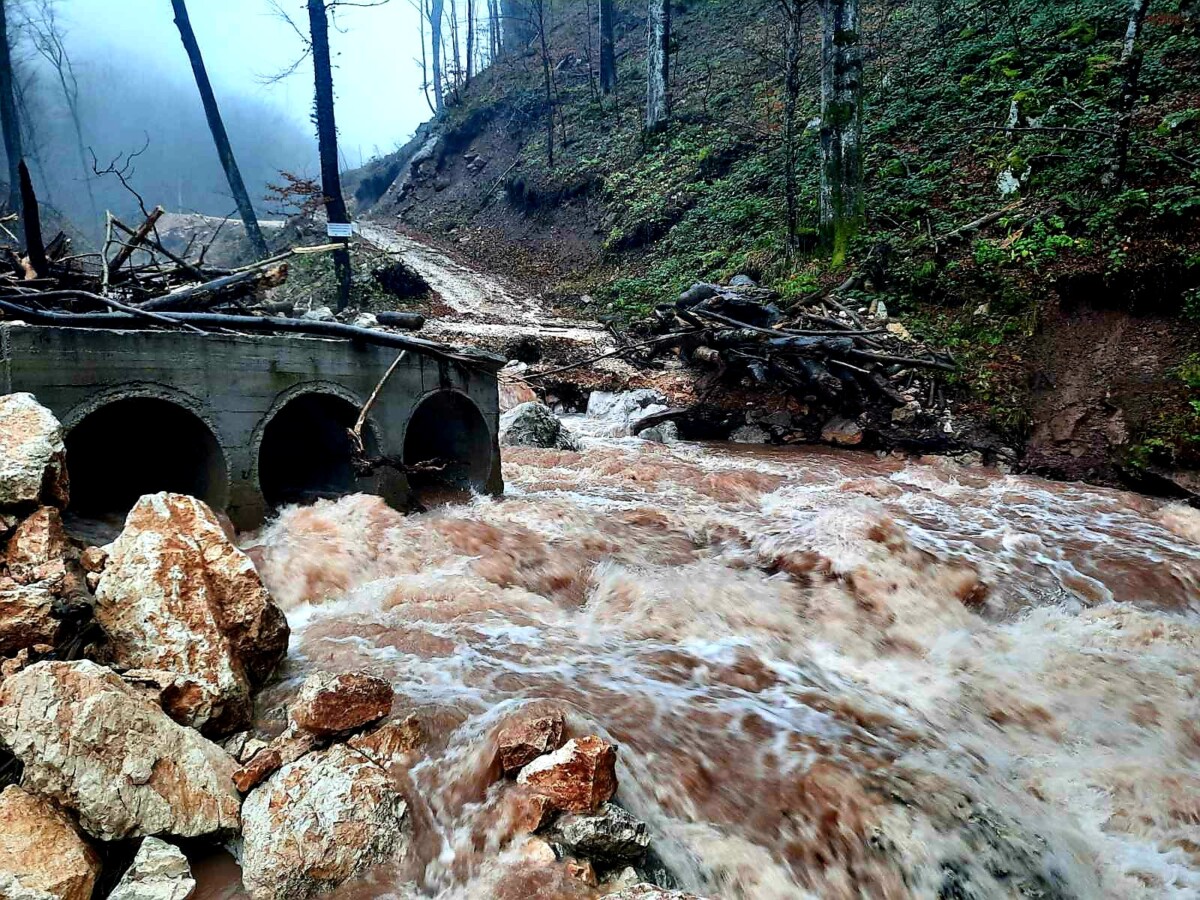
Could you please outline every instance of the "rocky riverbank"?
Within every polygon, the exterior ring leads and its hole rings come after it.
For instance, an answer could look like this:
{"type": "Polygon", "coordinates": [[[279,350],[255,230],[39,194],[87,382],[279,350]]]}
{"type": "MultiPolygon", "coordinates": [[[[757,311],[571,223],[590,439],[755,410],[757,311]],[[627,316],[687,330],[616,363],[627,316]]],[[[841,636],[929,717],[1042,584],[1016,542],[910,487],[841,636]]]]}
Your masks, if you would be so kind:
{"type": "MultiPolygon", "coordinates": [[[[419,720],[397,702],[390,682],[361,671],[312,673],[289,701],[284,726],[273,735],[255,716],[256,700],[284,666],[290,637],[286,616],[221,518],[195,498],[165,492],[140,498],[117,539],[105,547],[81,546],[68,537],[61,518],[71,496],[61,427],[31,394],[0,396],[0,897],[10,900],[186,899],[196,890],[190,864],[226,847],[239,862],[243,887],[253,900],[308,898],[363,877],[377,865],[402,865],[416,844],[428,841],[407,790],[406,773],[423,758],[426,739],[419,720]]],[[[654,852],[650,829],[615,802],[617,746],[599,735],[571,732],[562,711],[553,706],[502,716],[488,742],[501,841],[531,869],[554,868],[585,897],[685,898],[654,852]]]]}

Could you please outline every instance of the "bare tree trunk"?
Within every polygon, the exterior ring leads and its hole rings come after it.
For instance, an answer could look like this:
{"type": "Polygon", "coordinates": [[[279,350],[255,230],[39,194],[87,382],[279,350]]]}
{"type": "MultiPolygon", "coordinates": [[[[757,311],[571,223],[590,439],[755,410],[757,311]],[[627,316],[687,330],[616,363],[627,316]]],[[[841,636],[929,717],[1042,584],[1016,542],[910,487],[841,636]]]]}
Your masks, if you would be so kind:
{"type": "Polygon", "coordinates": [[[501,54],[501,32],[499,0],[488,0],[489,26],[489,45],[490,53],[489,64],[494,64],[501,54]]]}
{"type": "Polygon", "coordinates": [[[21,212],[19,165],[23,155],[20,126],[14,91],[14,80],[4,0],[0,0],[0,126],[3,130],[4,145],[8,163],[9,183],[8,207],[10,211],[21,212]]]}
{"type": "Polygon", "coordinates": [[[502,49],[507,52],[525,50],[536,37],[536,23],[537,4],[543,0],[500,0],[503,23],[502,38],[502,49]]]}
{"type": "Polygon", "coordinates": [[[451,82],[457,99],[457,92],[462,80],[463,70],[460,53],[458,7],[457,0],[450,0],[450,23],[453,70],[453,76],[451,82]]]}
{"type": "Polygon", "coordinates": [[[436,110],[439,114],[444,108],[442,45],[442,32],[444,12],[444,0],[430,0],[430,12],[432,69],[436,110]]]}
{"type": "Polygon", "coordinates": [[[1134,113],[1137,99],[1143,53],[1139,43],[1140,33],[1148,11],[1149,0],[1132,0],[1131,10],[1119,66],[1123,73],[1122,95],[1114,142],[1113,181],[1117,187],[1122,187],[1126,179],[1134,113]]]}
{"type": "Polygon", "coordinates": [[[599,77],[601,92],[607,95],[612,92],[616,84],[614,26],[614,0],[599,0],[598,30],[599,34],[599,77]]]}
{"type": "Polygon", "coordinates": [[[861,154],[862,74],[858,0],[820,0],[823,31],[821,62],[821,144],[820,229],[822,242],[832,253],[832,264],[839,267],[845,260],[850,242],[862,224],[864,213],[862,158],[861,154]]]}
{"type": "Polygon", "coordinates": [[[785,156],[785,177],[787,244],[787,251],[789,258],[794,255],[799,246],[799,210],[797,176],[796,114],[800,89],[800,47],[802,35],[801,30],[804,0],[786,0],[787,17],[784,128],[785,156]]]}
{"type": "MultiPolygon", "coordinates": [[[[308,0],[308,5],[315,84],[315,104],[323,191],[328,223],[333,224],[347,224],[351,221],[341,189],[331,61],[325,0],[308,0]]],[[[336,278],[339,292],[337,306],[339,312],[348,306],[351,283],[351,272],[347,238],[345,246],[333,253],[336,278]]]]}
{"type": "Polygon", "coordinates": [[[418,12],[419,37],[421,49],[422,83],[422,90],[431,112],[435,115],[438,110],[429,92],[430,84],[428,63],[425,42],[425,30],[424,25],[427,18],[427,5],[425,0],[420,0],[418,12]]]}
{"type": "Polygon", "coordinates": [[[545,94],[546,114],[546,146],[548,167],[553,168],[554,164],[554,100],[552,87],[549,49],[546,30],[546,4],[550,0],[533,0],[533,11],[536,15],[536,25],[540,42],[545,94]]]}
{"type": "Polygon", "coordinates": [[[647,72],[647,102],[645,123],[647,132],[655,132],[665,127],[669,118],[669,69],[670,29],[670,0],[649,0],[649,12],[647,26],[648,37],[647,72]]]}
{"type": "Polygon", "coordinates": [[[176,24],[191,65],[217,152],[245,229],[247,237],[258,258],[267,258],[269,252],[232,149],[190,20],[184,0],[172,0],[176,24]]]}
{"type": "Polygon", "coordinates": [[[466,60],[466,81],[468,85],[474,76],[474,62],[476,38],[475,33],[475,0],[467,0],[466,60]]]}

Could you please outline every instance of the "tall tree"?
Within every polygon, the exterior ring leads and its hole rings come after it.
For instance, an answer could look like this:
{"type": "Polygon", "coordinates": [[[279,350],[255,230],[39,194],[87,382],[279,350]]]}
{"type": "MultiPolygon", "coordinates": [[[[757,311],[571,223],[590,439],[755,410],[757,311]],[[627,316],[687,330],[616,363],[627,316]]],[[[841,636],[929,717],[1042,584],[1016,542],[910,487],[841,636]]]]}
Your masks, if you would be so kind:
{"type": "Polygon", "coordinates": [[[57,78],[72,125],[81,172],[88,198],[91,221],[96,222],[99,218],[92,181],[93,174],[88,163],[79,103],[79,85],[72,61],[66,49],[63,31],[58,21],[55,0],[37,0],[36,6],[27,11],[27,22],[34,47],[53,69],[57,78]]]}
{"type": "Polygon", "coordinates": [[[1131,0],[1131,8],[1119,66],[1122,73],[1122,93],[1114,143],[1113,179],[1118,187],[1122,186],[1126,178],[1134,112],[1137,99],[1143,55],[1139,39],[1149,6],[1149,0],[1131,0]]]}
{"type": "Polygon", "coordinates": [[[819,0],[822,26],[821,79],[821,126],[820,231],[822,242],[832,253],[833,265],[838,266],[844,262],[850,242],[861,226],[864,217],[863,172],[861,145],[863,68],[859,27],[859,0],[819,0]]]}
{"type": "Polygon", "coordinates": [[[787,253],[791,256],[799,247],[799,204],[797,178],[798,147],[797,142],[797,110],[800,92],[802,26],[804,15],[809,6],[809,0],[780,0],[785,18],[784,122],[783,127],[785,158],[786,241],[787,253]]]}
{"type": "Polygon", "coordinates": [[[536,0],[499,0],[502,23],[502,32],[501,47],[507,53],[525,50],[537,36],[536,19],[536,0]]]}
{"type": "Polygon", "coordinates": [[[532,19],[540,45],[540,53],[544,79],[546,127],[546,148],[548,165],[551,169],[554,165],[554,112],[555,108],[548,37],[548,12],[547,7],[551,0],[530,0],[529,8],[532,14],[532,19]]]}
{"type": "Polygon", "coordinates": [[[466,58],[465,83],[469,84],[474,76],[474,60],[476,49],[476,32],[475,27],[476,21],[475,0],[467,0],[466,58]]]}
{"type": "Polygon", "coordinates": [[[431,28],[431,59],[436,111],[440,113],[444,107],[443,43],[444,0],[429,0],[428,15],[431,28]]]}
{"type": "Polygon", "coordinates": [[[501,32],[499,0],[487,0],[488,4],[489,24],[489,62],[493,63],[499,58],[501,51],[501,32]]]}
{"type": "MultiPolygon", "coordinates": [[[[331,60],[328,30],[326,0],[307,0],[315,84],[315,104],[322,183],[327,219],[330,224],[348,224],[350,220],[341,188],[331,60]]],[[[351,284],[351,275],[348,240],[333,253],[335,272],[339,292],[337,305],[339,312],[348,306],[351,284]]]]}
{"type": "Polygon", "coordinates": [[[599,0],[598,28],[599,36],[599,79],[601,91],[605,94],[611,93],[616,84],[614,26],[614,0],[599,0]]]}
{"type": "Polygon", "coordinates": [[[14,80],[7,21],[6,0],[0,0],[0,127],[3,131],[4,145],[8,163],[9,183],[8,209],[20,213],[21,205],[19,166],[23,155],[20,124],[14,89],[14,80]]]}
{"type": "Polygon", "coordinates": [[[646,130],[652,132],[662,129],[668,122],[670,110],[669,95],[669,63],[671,32],[671,21],[670,0],[649,0],[649,11],[647,24],[648,42],[647,65],[647,102],[645,120],[646,130]]]}
{"type": "Polygon", "coordinates": [[[185,0],[172,0],[175,21],[190,62],[202,101],[210,131],[223,169],[251,245],[259,258],[265,258],[269,252],[232,149],[206,69],[200,49],[190,22],[185,0]]]}

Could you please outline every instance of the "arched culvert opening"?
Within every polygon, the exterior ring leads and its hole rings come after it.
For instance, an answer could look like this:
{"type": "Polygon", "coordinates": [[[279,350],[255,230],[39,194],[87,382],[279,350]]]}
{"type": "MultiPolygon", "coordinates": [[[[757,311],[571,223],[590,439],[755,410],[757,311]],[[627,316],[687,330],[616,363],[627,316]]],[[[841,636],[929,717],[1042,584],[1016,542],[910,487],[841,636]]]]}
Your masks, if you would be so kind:
{"type": "Polygon", "coordinates": [[[98,518],[127,513],[142,495],[167,491],[195,496],[217,509],[223,509],[228,501],[228,474],[224,455],[213,433],[199,417],[175,403],[154,397],[130,397],[110,402],[85,416],[67,433],[66,443],[72,512],[83,517],[98,518]]]}
{"type": "Polygon", "coordinates": [[[467,490],[485,490],[490,472],[492,460],[492,440],[486,421],[476,405],[464,395],[449,390],[430,395],[419,404],[407,426],[403,454],[404,463],[409,470],[408,479],[413,490],[419,493],[432,489],[467,490]]]}
{"type": "MultiPolygon", "coordinates": [[[[339,497],[360,489],[352,464],[352,448],[349,432],[355,424],[360,410],[351,403],[335,395],[310,393],[301,395],[287,402],[268,422],[263,432],[258,461],[259,483],[266,503],[274,509],[287,504],[310,503],[318,499],[339,497]]],[[[377,445],[368,427],[363,435],[367,455],[377,454],[377,445]]]]}

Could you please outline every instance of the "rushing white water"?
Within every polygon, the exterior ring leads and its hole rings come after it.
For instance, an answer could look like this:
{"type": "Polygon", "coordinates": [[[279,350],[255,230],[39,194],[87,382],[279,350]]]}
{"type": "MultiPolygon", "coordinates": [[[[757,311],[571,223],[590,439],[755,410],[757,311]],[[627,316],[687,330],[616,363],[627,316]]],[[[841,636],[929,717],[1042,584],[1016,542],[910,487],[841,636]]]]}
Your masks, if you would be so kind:
{"type": "Polygon", "coordinates": [[[598,891],[521,855],[510,788],[494,778],[492,735],[505,719],[529,703],[563,708],[572,732],[604,734],[620,746],[618,801],[649,823],[658,855],[689,890],[726,898],[970,897],[1191,898],[1200,894],[1200,513],[1129,494],[959,468],[944,461],[913,462],[822,450],[670,446],[592,437],[582,452],[506,450],[507,495],[404,517],[365,495],[291,510],[246,543],[273,593],[286,607],[295,634],[286,681],[264,697],[263,725],[273,722],[305,672],[362,668],[388,677],[430,736],[425,757],[403,779],[414,809],[416,852],[407,864],[342,889],[337,896],[592,897],[598,891]]]}

